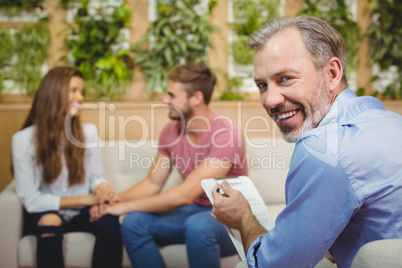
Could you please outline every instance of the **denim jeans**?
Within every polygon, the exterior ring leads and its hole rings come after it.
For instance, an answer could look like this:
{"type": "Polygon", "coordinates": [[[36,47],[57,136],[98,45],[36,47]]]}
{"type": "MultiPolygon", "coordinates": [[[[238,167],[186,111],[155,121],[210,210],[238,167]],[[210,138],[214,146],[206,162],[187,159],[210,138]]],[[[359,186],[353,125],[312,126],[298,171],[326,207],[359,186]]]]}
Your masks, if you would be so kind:
{"type": "Polygon", "coordinates": [[[80,231],[94,234],[96,238],[92,260],[92,268],[117,268],[121,267],[122,261],[122,243],[120,234],[118,217],[109,215],[104,216],[96,222],[92,223],[89,222],[89,207],[81,208],[81,213],[67,222],[62,219],[62,226],[38,226],[38,222],[43,215],[51,213],[58,215],[58,211],[49,211],[31,214],[26,214],[27,232],[36,235],[37,239],[37,268],[60,268],[64,267],[62,247],[63,233],[80,231]],[[52,234],[52,236],[42,237],[43,234],[52,234]]]}
{"type": "Polygon", "coordinates": [[[125,217],[121,225],[121,231],[126,249],[132,263],[135,268],[155,268],[166,267],[159,252],[158,246],[163,246],[171,244],[186,244],[188,260],[190,268],[211,268],[220,267],[220,257],[236,254],[236,251],[230,239],[224,226],[211,217],[211,207],[192,204],[168,212],[158,213],[132,212],[125,217]]]}

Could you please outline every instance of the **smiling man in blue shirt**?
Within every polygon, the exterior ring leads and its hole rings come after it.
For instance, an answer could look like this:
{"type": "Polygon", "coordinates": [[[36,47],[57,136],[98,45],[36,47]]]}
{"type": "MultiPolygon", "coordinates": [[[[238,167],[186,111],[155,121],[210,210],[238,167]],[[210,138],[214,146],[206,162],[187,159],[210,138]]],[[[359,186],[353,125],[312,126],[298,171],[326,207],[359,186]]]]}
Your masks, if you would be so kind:
{"type": "Polygon", "coordinates": [[[277,218],[275,227],[269,232],[262,227],[251,212],[248,204],[242,195],[227,184],[222,184],[226,196],[213,191],[214,199],[213,217],[228,226],[240,230],[249,267],[314,267],[324,256],[327,251],[331,253],[339,267],[349,267],[359,248],[370,241],[389,238],[402,238],[402,117],[385,109],[380,101],[372,97],[357,97],[348,87],[346,76],[346,52],[344,43],[339,33],[323,21],[310,16],[301,16],[294,18],[282,18],[272,21],[253,34],[248,45],[257,50],[255,60],[255,80],[263,106],[279,127],[283,138],[289,142],[296,142],[286,183],[286,207],[277,218]]]}

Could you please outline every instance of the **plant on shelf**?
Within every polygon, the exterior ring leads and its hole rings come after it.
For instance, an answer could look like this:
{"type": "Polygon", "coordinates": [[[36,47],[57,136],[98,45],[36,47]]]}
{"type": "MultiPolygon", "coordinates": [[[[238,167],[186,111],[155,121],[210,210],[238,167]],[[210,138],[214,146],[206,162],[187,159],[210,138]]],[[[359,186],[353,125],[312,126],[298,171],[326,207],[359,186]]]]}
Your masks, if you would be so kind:
{"type": "Polygon", "coordinates": [[[67,46],[70,50],[73,65],[77,67],[84,75],[86,82],[87,94],[92,93],[103,99],[111,99],[116,100],[124,93],[128,91],[131,84],[132,78],[133,61],[129,45],[122,34],[122,30],[131,17],[131,13],[125,2],[119,6],[113,6],[107,5],[102,2],[100,7],[96,7],[90,6],[89,0],[69,1],[64,0],[61,5],[65,7],[74,4],[78,7],[74,18],[74,22],[68,25],[69,35],[66,41],[67,46]]]}
{"type": "Polygon", "coordinates": [[[198,62],[202,61],[207,62],[207,51],[212,46],[211,41],[212,37],[210,32],[215,32],[219,30],[216,26],[210,23],[209,16],[217,3],[216,1],[209,1],[207,10],[204,12],[199,12],[201,0],[157,0],[157,19],[152,22],[147,32],[138,42],[133,45],[133,50],[137,53],[134,62],[140,66],[148,80],[147,91],[156,91],[160,88],[165,89],[167,82],[167,72],[175,66],[187,62],[198,62]],[[148,41],[148,48],[144,47],[148,41]]]}
{"type": "Polygon", "coordinates": [[[248,70],[248,67],[244,68],[242,67],[251,65],[254,60],[255,51],[254,51],[247,47],[247,43],[250,39],[250,35],[263,25],[270,19],[276,18],[279,14],[278,9],[280,5],[280,0],[259,0],[255,1],[243,0],[231,0],[233,15],[233,21],[230,25],[233,31],[233,40],[230,44],[230,54],[232,55],[235,65],[241,65],[241,74],[237,74],[233,77],[227,76],[226,80],[228,85],[227,90],[223,91],[220,97],[221,100],[239,100],[244,99],[244,96],[238,92],[243,84],[243,79],[239,76],[248,77],[252,76],[252,72],[248,70]]]}
{"type": "Polygon", "coordinates": [[[353,19],[352,14],[348,10],[345,0],[305,0],[304,7],[298,14],[308,14],[319,18],[325,21],[340,33],[344,40],[347,52],[347,72],[357,69],[359,62],[358,50],[361,36],[360,32],[360,28],[357,23],[353,19]]]}
{"type": "Polygon", "coordinates": [[[278,8],[280,5],[280,0],[261,0],[257,1],[241,0],[232,0],[233,12],[233,17],[234,21],[231,25],[235,35],[234,40],[231,44],[231,52],[237,64],[248,65],[253,63],[255,52],[251,50],[246,46],[251,34],[271,19],[278,17],[278,8]]]}
{"type": "Polygon", "coordinates": [[[238,93],[239,88],[243,85],[243,84],[242,80],[238,77],[236,77],[230,78],[226,77],[227,83],[227,90],[223,91],[220,97],[220,100],[244,100],[244,96],[238,93]]]}
{"type": "MultiPolygon", "coordinates": [[[[398,73],[398,77],[388,85],[383,93],[383,97],[388,97],[393,99],[402,98],[402,50],[401,46],[402,42],[402,4],[400,1],[392,0],[376,0],[371,2],[372,8],[373,22],[369,27],[366,34],[368,35],[371,44],[370,51],[372,64],[378,64],[381,71],[388,71],[392,67],[396,68],[396,72],[398,73]]],[[[374,76],[373,81],[378,80],[379,76],[374,76]]]]}
{"type": "Polygon", "coordinates": [[[5,73],[6,68],[11,64],[11,62],[13,54],[13,48],[14,50],[12,36],[8,30],[0,30],[0,44],[1,42],[0,51],[0,71],[1,69],[0,76],[0,97],[4,88],[3,84],[5,73]]]}
{"type": "Polygon", "coordinates": [[[6,14],[13,15],[21,12],[22,11],[28,11],[32,10],[36,8],[43,9],[45,2],[45,0],[0,0],[0,8],[4,10],[6,14]]]}
{"type": "MultiPolygon", "coordinates": [[[[41,22],[25,25],[20,29],[15,31],[15,34],[10,34],[10,31],[6,30],[1,30],[0,35],[0,43],[2,44],[0,47],[0,72],[1,70],[0,81],[8,80],[13,82],[13,88],[19,89],[20,93],[23,94],[34,95],[39,85],[42,75],[41,69],[43,65],[48,57],[48,51],[50,43],[50,33],[46,25],[41,22]]],[[[3,83],[0,83],[0,89],[3,89],[3,83]]]]}

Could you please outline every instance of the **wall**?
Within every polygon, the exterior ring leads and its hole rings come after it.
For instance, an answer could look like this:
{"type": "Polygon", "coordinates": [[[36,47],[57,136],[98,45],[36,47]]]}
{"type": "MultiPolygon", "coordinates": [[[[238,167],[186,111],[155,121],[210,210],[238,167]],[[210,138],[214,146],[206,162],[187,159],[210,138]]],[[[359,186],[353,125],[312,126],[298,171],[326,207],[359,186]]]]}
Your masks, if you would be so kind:
{"type": "MultiPolygon", "coordinates": [[[[84,104],[81,116],[82,122],[90,122],[96,125],[102,140],[122,140],[126,141],[127,146],[134,146],[134,141],[143,140],[158,140],[161,131],[164,125],[169,122],[167,106],[161,106],[159,102],[152,102],[148,101],[138,102],[123,102],[89,102],[84,104]]],[[[276,126],[267,115],[259,102],[216,102],[211,103],[211,108],[220,114],[228,116],[238,125],[245,130],[245,136],[250,137],[271,137],[275,139],[279,137],[276,126]]],[[[11,157],[10,155],[11,149],[11,141],[12,135],[20,129],[27,115],[30,108],[30,103],[21,103],[17,104],[7,103],[0,103],[0,124],[2,131],[0,131],[0,191],[13,179],[10,172],[11,157]]]]}
{"type": "MultiPolygon", "coordinates": [[[[159,102],[88,102],[82,111],[81,117],[83,122],[91,122],[97,126],[102,140],[125,140],[127,146],[134,146],[138,145],[138,140],[158,140],[161,131],[163,127],[169,120],[166,107],[162,107],[159,102]]],[[[232,101],[228,102],[216,101],[211,103],[211,108],[220,114],[230,117],[235,123],[241,127],[246,138],[259,137],[268,137],[273,143],[277,139],[281,139],[280,135],[276,126],[268,116],[258,101],[238,102],[232,101]]],[[[0,124],[1,128],[0,135],[0,192],[12,179],[10,169],[11,159],[10,155],[11,149],[11,139],[13,134],[20,129],[30,108],[30,103],[18,104],[0,103],[0,124]]],[[[385,106],[390,110],[398,113],[402,115],[402,101],[384,101],[385,106]]]]}
{"type": "MultiPolygon", "coordinates": [[[[213,33],[213,48],[209,50],[209,60],[212,68],[219,71],[218,76],[218,86],[213,98],[217,99],[220,95],[219,91],[226,89],[226,81],[223,76],[228,70],[228,34],[230,27],[227,22],[228,18],[227,5],[229,0],[219,0],[217,5],[210,18],[211,22],[220,28],[220,33],[213,33]]],[[[51,34],[50,58],[47,62],[49,68],[62,64],[67,64],[64,62],[58,60],[67,53],[66,47],[64,45],[64,40],[66,36],[65,25],[67,14],[65,10],[58,4],[61,0],[46,0],[46,11],[50,20],[48,24],[51,34]]],[[[148,12],[148,0],[129,0],[127,1],[132,13],[132,17],[127,27],[131,29],[130,38],[130,42],[137,42],[146,31],[149,25],[148,12]]],[[[157,94],[146,91],[146,79],[137,67],[134,71],[134,78],[130,90],[120,100],[157,100],[161,97],[157,94]]],[[[369,94],[371,90],[371,85],[370,81],[372,72],[369,62],[368,49],[368,39],[363,39],[359,53],[361,59],[357,74],[357,87],[364,86],[369,94]]],[[[369,0],[353,0],[357,2],[357,20],[363,31],[365,31],[371,22],[369,0]]],[[[284,15],[289,16],[296,16],[303,4],[303,0],[284,0],[284,15]]],[[[12,21],[14,22],[0,22],[0,28],[21,28],[24,23],[12,21]]],[[[258,94],[251,93],[247,98],[255,100],[258,99],[258,94]]]]}

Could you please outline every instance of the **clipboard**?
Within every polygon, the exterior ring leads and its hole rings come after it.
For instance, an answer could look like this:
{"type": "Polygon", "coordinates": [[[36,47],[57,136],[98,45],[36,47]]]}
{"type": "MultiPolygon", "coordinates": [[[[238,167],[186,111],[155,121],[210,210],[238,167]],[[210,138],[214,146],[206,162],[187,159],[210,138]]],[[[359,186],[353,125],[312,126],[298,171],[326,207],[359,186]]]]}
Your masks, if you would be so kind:
{"type": "MultiPolygon", "coordinates": [[[[240,176],[236,177],[229,177],[216,179],[212,178],[204,179],[201,182],[202,187],[207,196],[213,205],[213,198],[212,193],[213,189],[217,183],[220,184],[225,180],[227,181],[232,188],[241,192],[248,201],[250,205],[252,211],[255,216],[262,226],[269,231],[273,229],[275,224],[274,220],[272,216],[267,209],[266,205],[254,184],[251,179],[247,176],[240,176]]],[[[246,254],[244,251],[240,233],[239,231],[225,226],[232,241],[242,261],[246,261],[246,254]]]]}

